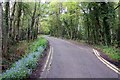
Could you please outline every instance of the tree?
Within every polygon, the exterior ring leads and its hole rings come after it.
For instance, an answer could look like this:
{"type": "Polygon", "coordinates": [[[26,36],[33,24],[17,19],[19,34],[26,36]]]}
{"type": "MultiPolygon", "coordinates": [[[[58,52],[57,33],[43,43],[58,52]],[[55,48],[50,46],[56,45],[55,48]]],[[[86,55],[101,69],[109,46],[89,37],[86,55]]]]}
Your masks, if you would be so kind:
{"type": "Polygon", "coordinates": [[[14,14],[15,16],[15,11],[16,3],[15,1],[13,6],[12,10],[13,8],[12,13],[10,17],[10,22],[9,35],[10,41],[11,39],[10,43],[13,44],[14,41],[15,43],[15,38],[14,40],[15,34],[14,36],[15,28],[14,30],[15,26],[14,28],[15,25],[13,25],[15,17],[14,14]]]}
{"type": "MultiPolygon", "coordinates": [[[[0,61],[2,61],[1,58],[2,60],[2,21],[3,23],[2,18],[3,18],[2,15],[2,3],[0,3],[0,61]]],[[[0,62],[0,63],[1,63],[2,62],[0,62]]]]}
{"type": "Polygon", "coordinates": [[[9,32],[9,0],[8,1],[8,2],[5,3],[5,16],[4,14],[5,23],[3,29],[3,37],[4,35],[3,40],[3,53],[6,54],[8,50],[9,47],[8,44],[9,32]]]}
{"type": "Polygon", "coordinates": [[[18,11],[17,16],[17,26],[16,24],[17,28],[16,41],[19,42],[20,38],[19,40],[20,36],[20,24],[22,12],[22,2],[19,2],[18,4],[17,13],[18,11]]]}
{"type": "MultiPolygon", "coordinates": [[[[119,24],[120,20],[120,7],[118,7],[118,24],[117,37],[118,47],[120,47],[120,22],[119,24]]],[[[119,6],[120,4],[120,0],[118,4],[119,6]]]]}

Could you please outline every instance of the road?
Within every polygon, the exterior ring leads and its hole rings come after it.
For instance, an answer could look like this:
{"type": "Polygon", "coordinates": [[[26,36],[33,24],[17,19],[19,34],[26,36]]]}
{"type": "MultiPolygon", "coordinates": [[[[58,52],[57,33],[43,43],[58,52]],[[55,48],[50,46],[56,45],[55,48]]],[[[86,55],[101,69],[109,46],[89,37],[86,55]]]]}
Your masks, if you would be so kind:
{"type": "Polygon", "coordinates": [[[53,54],[52,63],[50,68],[46,73],[45,78],[118,78],[118,74],[114,72],[114,71],[110,69],[97,58],[93,53],[92,48],[91,48],[87,46],[83,46],[83,45],[81,46],[74,44],[64,40],[52,37],[46,37],[50,43],[50,44],[53,48],[53,54]]]}

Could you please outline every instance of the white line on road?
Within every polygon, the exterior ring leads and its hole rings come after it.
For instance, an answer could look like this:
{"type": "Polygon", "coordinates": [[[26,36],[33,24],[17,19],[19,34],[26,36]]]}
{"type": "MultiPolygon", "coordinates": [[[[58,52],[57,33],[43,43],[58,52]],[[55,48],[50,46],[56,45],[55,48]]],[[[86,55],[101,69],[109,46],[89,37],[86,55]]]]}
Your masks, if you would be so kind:
{"type": "Polygon", "coordinates": [[[41,74],[40,78],[46,78],[47,74],[47,73],[50,69],[51,63],[52,63],[53,53],[53,47],[50,46],[50,50],[47,57],[45,64],[42,70],[42,74],[41,72],[42,76],[41,74]]]}
{"type": "Polygon", "coordinates": [[[46,68],[51,54],[51,47],[50,45],[50,50],[48,54],[47,59],[44,66],[42,71],[44,71],[46,68]]]}
{"type": "Polygon", "coordinates": [[[48,70],[49,71],[52,63],[53,55],[53,46],[51,49],[51,56],[49,62],[47,71],[48,70]]]}
{"type": "Polygon", "coordinates": [[[99,52],[97,50],[93,49],[93,51],[99,60],[102,62],[108,67],[117,73],[120,74],[120,72],[119,68],[118,68],[114,65],[109,62],[100,56],[99,52]]]}

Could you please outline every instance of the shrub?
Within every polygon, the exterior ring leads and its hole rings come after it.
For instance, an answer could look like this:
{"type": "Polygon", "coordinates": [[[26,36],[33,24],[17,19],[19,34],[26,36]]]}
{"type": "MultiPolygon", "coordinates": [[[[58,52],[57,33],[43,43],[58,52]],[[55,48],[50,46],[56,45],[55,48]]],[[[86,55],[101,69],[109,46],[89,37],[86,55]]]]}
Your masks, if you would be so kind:
{"type": "Polygon", "coordinates": [[[41,38],[32,43],[32,46],[31,44],[28,50],[30,50],[27,52],[34,52],[38,51],[37,48],[39,47],[46,48],[47,44],[46,46],[47,42],[47,40],[41,37],[41,38]]]}
{"type": "Polygon", "coordinates": [[[109,56],[109,58],[111,58],[113,60],[120,61],[120,53],[119,55],[120,51],[120,50],[116,48],[115,48],[112,46],[107,47],[109,46],[95,46],[98,48],[102,50],[105,54],[109,56]]]}
{"type": "Polygon", "coordinates": [[[5,73],[3,73],[2,78],[4,80],[6,80],[11,79],[9,80],[17,79],[21,79],[25,78],[29,75],[31,74],[31,69],[29,69],[25,67],[14,67],[10,68],[8,71],[7,69],[5,73]]]}
{"type": "Polygon", "coordinates": [[[39,52],[43,52],[44,48],[40,46],[40,47],[37,48],[38,53],[39,52]]]}

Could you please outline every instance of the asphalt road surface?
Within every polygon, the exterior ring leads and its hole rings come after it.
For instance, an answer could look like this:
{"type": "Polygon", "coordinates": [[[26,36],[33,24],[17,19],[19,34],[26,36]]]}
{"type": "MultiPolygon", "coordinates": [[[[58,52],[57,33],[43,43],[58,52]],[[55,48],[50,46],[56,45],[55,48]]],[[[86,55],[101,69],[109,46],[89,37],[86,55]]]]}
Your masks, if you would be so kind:
{"type": "Polygon", "coordinates": [[[45,76],[45,78],[118,78],[118,74],[114,72],[114,71],[110,69],[97,58],[93,53],[92,48],[91,48],[87,46],[79,46],[64,40],[52,37],[47,37],[46,35],[46,37],[50,43],[50,44],[53,48],[53,54],[52,63],[50,68],[47,72],[45,76]]]}

